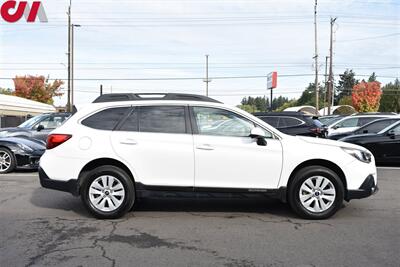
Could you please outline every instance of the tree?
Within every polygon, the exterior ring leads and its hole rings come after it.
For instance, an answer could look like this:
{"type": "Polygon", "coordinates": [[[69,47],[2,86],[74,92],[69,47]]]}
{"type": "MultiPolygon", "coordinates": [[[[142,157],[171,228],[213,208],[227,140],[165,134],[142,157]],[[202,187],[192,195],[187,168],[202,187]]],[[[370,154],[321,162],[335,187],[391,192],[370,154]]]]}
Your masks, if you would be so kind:
{"type": "MultiPolygon", "coordinates": [[[[314,83],[309,83],[309,84],[303,92],[299,99],[297,101],[297,105],[300,106],[307,105],[316,106],[315,99],[315,87],[314,83]]],[[[319,102],[322,103],[323,103],[323,95],[324,97],[323,89],[325,89],[321,86],[319,86],[319,102]]]]}
{"type": "Polygon", "coordinates": [[[267,109],[269,106],[269,99],[264,96],[265,97],[254,97],[248,96],[250,97],[244,97],[241,102],[241,106],[238,107],[241,108],[247,111],[250,110],[252,112],[263,111],[261,112],[267,111],[267,109]],[[243,108],[241,107],[242,105],[243,107],[243,108]],[[255,110],[257,111],[252,111],[255,110]]]}
{"type": "Polygon", "coordinates": [[[64,82],[60,80],[54,80],[53,83],[49,83],[49,80],[43,76],[34,76],[28,75],[30,76],[17,76],[13,79],[15,87],[14,95],[28,99],[48,104],[53,104],[53,97],[57,96],[61,96],[63,93],[60,92],[60,88],[64,82]]]}
{"type": "Polygon", "coordinates": [[[340,79],[338,82],[338,84],[335,88],[335,103],[339,103],[339,102],[343,97],[352,95],[352,90],[354,86],[358,83],[358,81],[355,77],[356,73],[352,71],[354,70],[346,70],[344,73],[339,75],[340,79]]]}
{"type": "Polygon", "coordinates": [[[359,112],[374,112],[378,111],[382,92],[380,87],[380,83],[375,81],[376,82],[367,82],[363,81],[353,86],[352,97],[353,107],[359,112]]]}
{"type": "Polygon", "coordinates": [[[400,83],[399,79],[395,79],[394,83],[391,82],[382,87],[382,98],[381,96],[379,111],[384,112],[393,112],[400,113],[400,83]]]}
{"type": "Polygon", "coordinates": [[[374,71],[368,79],[368,82],[373,82],[378,80],[375,78],[377,78],[375,73],[374,71]]]}

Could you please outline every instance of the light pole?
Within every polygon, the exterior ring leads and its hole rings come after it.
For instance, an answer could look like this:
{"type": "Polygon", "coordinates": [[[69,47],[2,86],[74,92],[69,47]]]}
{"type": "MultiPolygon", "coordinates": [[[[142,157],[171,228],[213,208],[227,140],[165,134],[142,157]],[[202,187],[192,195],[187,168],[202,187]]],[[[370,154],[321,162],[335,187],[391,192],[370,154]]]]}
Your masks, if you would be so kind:
{"type": "Polygon", "coordinates": [[[72,24],[71,27],[71,94],[70,107],[70,111],[74,110],[73,109],[74,101],[74,27],[81,27],[81,25],[76,24],[72,24]]]}

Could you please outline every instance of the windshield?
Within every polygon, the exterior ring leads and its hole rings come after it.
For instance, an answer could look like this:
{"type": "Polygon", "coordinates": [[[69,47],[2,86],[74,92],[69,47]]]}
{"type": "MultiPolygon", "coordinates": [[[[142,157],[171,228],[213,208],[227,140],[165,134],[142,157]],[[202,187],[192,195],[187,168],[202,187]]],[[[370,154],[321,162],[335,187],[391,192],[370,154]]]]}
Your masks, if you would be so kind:
{"type": "Polygon", "coordinates": [[[24,122],[17,127],[24,128],[30,128],[38,122],[42,120],[46,115],[39,115],[34,117],[33,117],[30,119],[24,122]]]}

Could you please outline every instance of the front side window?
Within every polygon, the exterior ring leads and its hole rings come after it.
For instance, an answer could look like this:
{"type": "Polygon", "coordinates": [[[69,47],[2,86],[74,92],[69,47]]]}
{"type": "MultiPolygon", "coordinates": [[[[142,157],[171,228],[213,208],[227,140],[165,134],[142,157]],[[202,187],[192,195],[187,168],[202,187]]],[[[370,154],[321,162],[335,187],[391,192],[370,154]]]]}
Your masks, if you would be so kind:
{"type": "Polygon", "coordinates": [[[64,115],[52,115],[54,116],[50,116],[43,120],[35,126],[35,128],[36,130],[39,126],[40,125],[44,127],[44,129],[53,129],[57,128],[62,125],[63,122],[65,121],[67,117],[64,115]]]}
{"type": "Polygon", "coordinates": [[[355,132],[356,134],[369,133],[377,133],[385,128],[395,122],[396,121],[390,120],[384,120],[382,121],[377,121],[370,124],[364,127],[363,127],[355,132]]]}
{"type": "Polygon", "coordinates": [[[186,133],[185,108],[182,106],[144,106],[140,108],[139,117],[139,131],[143,132],[166,133],[186,133]]]}
{"type": "Polygon", "coordinates": [[[198,129],[198,133],[202,135],[232,136],[233,137],[248,137],[254,127],[254,123],[232,112],[220,109],[214,108],[198,107],[194,107],[193,110],[198,129]]]}
{"type": "Polygon", "coordinates": [[[264,116],[259,118],[261,119],[265,122],[274,127],[278,127],[278,125],[279,117],[269,116],[264,116]]]}
{"type": "Polygon", "coordinates": [[[395,135],[400,135],[400,124],[398,125],[396,125],[398,126],[394,128],[393,131],[395,135]]]}
{"type": "Polygon", "coordinates": [[[357,127],[358,123],[358,118],[350,118],[345,120],[341,122],[340,122],[335,126],[337,126],[341,128],[352,127],[357,127]]]}
{"type": "Polygon", "coordinates": [[[123,118],[130,108],[131,107],[121,107],[117,108],[111,108],[103,110],[94,114],[87,118],[82,121],[82,124],[91,128],[105,130],[113,130],[119,121],[123,118]]]}

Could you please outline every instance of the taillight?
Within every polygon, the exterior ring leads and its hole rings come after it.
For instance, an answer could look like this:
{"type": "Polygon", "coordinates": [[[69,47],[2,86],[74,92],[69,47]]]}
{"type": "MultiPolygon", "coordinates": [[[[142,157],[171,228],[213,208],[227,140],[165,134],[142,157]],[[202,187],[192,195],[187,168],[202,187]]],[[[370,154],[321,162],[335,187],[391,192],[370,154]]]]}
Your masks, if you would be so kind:
{"type": "Polygon", "coordinates": [[[321,133],[321,131],[322,133],[321,128],[311,128],[310,130],[315,133],[321,133]]]}
{"type": "Polygon", "coordinates": [[[47,137],[46,148],[47,149],[51,149],[56,147],[63,143],[72,137],[72,135],[66,134],[51,134],[47,137]]]}

